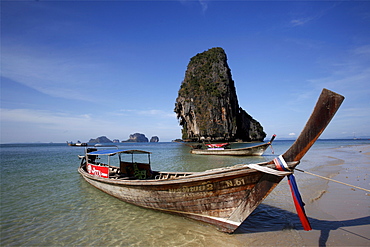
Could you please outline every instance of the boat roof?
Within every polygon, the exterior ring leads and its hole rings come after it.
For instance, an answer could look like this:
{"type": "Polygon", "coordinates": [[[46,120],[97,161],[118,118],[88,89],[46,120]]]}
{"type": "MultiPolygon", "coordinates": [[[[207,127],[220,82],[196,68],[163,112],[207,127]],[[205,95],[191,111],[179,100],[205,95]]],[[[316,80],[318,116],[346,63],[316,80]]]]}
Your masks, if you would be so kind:
{"type": "Polygon", "coordinates": [[[132,150],[114,149],[106,149],[104,150],[100,150],[88,153],[86,154],[89,155],[113,155],[118,153],[135,154],[151,154],[151,152],[140,150],[132,150]]]}

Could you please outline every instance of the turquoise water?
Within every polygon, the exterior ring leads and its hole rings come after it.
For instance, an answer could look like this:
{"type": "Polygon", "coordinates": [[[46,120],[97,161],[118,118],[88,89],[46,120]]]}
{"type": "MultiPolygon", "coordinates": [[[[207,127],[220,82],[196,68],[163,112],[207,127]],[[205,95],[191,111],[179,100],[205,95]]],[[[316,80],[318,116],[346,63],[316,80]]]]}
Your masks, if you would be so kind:
{"type": "MultiPolygon", "coordinates": [[[[242,231],[231,235],[218,232],[213,227],[180,217],[141,208],[127,204],[105,194],[86,183],[77,172],[79,162],[78,155],[83,154],[84,148],[80,147],[70,147],[65,144],[1,144],[1,150],[1,246],[64,246],[68,245],[113,246],[241,246],[258,240],[261,236],[252,232],[263,232],[263,228],[272,223],[276,232],[282,231],[287,225],[292,224],[289,220],[277,223],[263,218],[254,217],[254,225],[261,228],[256,229],[248,223],[243,224],[242,231]]],[[[228,157],[191,155],[188,147],[178,143],[131,143],[119,144],[123,149],[140,149],[152,152],[151,161],[153,170],[174,171],[199,171],[238,164],[263,162],[283,153],[293,142],[276,140],[273,144],[274,154],[268,149],[262,157],[228,157]]],[[[306,168],[316,165],[309,161],[314,157],[322,155],[324,150],[350,145],[370,144],[370,140],[319,140],[302,161],[306,168]]],[[[272,207],[283,207],[290,198],[280,200],[275,204],[270,200],[258,207],[267,212],[273,218],[287,218],[291,213],[284,210],[272,210],[272,207]]],[[[247,144],[235,144],[235,147],[247,144]]]]}

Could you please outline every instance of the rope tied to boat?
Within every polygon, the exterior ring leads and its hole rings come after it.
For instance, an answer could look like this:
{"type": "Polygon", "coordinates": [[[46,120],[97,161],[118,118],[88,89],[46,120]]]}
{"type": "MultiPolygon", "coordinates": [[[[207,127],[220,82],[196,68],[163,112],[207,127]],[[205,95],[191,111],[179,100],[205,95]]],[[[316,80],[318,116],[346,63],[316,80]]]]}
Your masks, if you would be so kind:
{"type": "Polygon", "coordinates": [[[291,171],[281,171],[264,166],[261,166],[257,164],[247,164],[246,167],[256,170],[266,173],[278,176],[284,176],[288,175],[292,173],[291,171]]]}
{"type": "Polygon", "coordinates": [[[329,178],[322,176],[306,171],[299,169],[296,168],[295,170],[314,176],[324,179],[334,182],[345,185],[351,187],[362,190],[368,192],[370,192],[370,190],[368,189],[367,189],[353,185],[339,181],[329,178]]]}
{"type": "Polygon", "coordinates": [[[272,151],[272,155],[273,154],[275,153],[273,148],[272,145],[273,140],[276,138],[276,134],[274,134],[271,139],[267,144],[270,144],[270,147],[272,151]]]}
{"type": "Polygon", "coordinates": [[[287,176],[290,187],[291,192],[296,209],[298,215],[303,226],[304,230],[308,231],[312,230],[311,226],[306,215],[304,208],[304,203],[299,192],[296,180],[293,174],[293,171],[289,167],[283,157],[281,155],[273,160],[275,165],[276,169],[274,169],[256,164],[251,164],[245,165],[249,168],[266,173],[279,176],[287,176]]]}
{"type": "Polygon", "coordinates": [[[272,144],[270,144],[270,147],[272,151],[272,154],[275,154],[272,144]]]}
{"type": "MultiPolygon", "coordinates": [[[[305,231],[309,231],[313,229],[312,228],[306,215],[304,208],[304,203],[299,192],[296,180],[293,173],[291,173],[287,175],[288,181],[296,209],[298,215],[305,231]]],[[[280,156],[274,159],[274,161],[276,168],[280,171],[291,171],[287,164],[281,154],[280,156]]]]}

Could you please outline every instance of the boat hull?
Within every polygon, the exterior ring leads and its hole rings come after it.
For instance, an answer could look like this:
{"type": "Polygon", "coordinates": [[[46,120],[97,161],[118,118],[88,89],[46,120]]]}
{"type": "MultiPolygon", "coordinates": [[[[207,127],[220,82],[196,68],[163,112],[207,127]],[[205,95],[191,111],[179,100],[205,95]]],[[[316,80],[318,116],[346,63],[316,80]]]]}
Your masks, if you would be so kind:
{"type": "Polygon", "coordinates": [[[262,144],[260,145],[251,147],[232,149],[219,149],[213,148],[215,149],[193,149],[189,152],[193,154],[204,155],[219,155],[240,156],[260,156],[263,154],[270,144],[262,144]]]}
{"type": "Polygon", "coordinates": [[[225,169],[215,172],[196,174],[180,178],[165,180],[161,179],[155,180],[122,180],[116,179],[102,178],[88,174],[84,169],[79,168],[79,172],[88,183],[101,190],[121,200],[138,206],[167,212],[180,215],[217,226],[221,231],[231,233],[235,231],[238,227],[253,211],[282,179],[283,177],[272,175],[249,169],[244,167],[243,169],[238,168],[234,169],[225,169]]]}

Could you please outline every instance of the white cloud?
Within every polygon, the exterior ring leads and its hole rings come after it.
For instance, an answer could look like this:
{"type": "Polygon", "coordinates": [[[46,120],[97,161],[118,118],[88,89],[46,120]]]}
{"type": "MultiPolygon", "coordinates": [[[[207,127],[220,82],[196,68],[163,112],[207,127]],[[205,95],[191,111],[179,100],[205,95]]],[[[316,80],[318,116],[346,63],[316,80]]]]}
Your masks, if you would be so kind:
{"type": "Polygon", "coordinates": [[[158,117],[159,119],[164,118],[171,118],[176,119],[176,114],[173,112],[169,112],[162,110],[154,109],[148,110],[144,110],[126,109],[122,109],[117,112],[112,112],[111,115],[120,116],[133,116],[138,115],[143,116],[158,117]]]}
{"type": "MultiPolygon", "coordinates": [[[[351,107],[346,107],[348,108],[343,109],[342,115],[346,118],[351,119],[358,117],[360,118],[364,117],[368,117],[370,112],[370,105],[366,106],[364,106],[355,108],[351,107]]],[[[370,125],[370,123],[368,124],[370,125]]],[[[368,127],[370,128],[370,126],[368,127]]]]}
{"type": "MultiPolygon", "coordinates": [[[[75,140],[87,141],[91,138],[95,138],[104,135],[112,139],[123,139],[128,138],[129,134],[137,132],[143,133],[148,136],[156,135],[160,137],[162,141],[168,141],[180,137],[180,127],[177,126],[175,118],[171,119],[160,119],[161,116],[155,115],[159,118],[154,118],[149,117],[144,121],[135,117],[131,118],[129,117],[123,118],[117,117],[95,116],[91,114],[81,114],[77,115],[61,112],[55,112],[42,110],[24,109],[8,109],[0,108],[1,122],[1,143],[18,142],[29,142],[38,141],[47,142],[51,141],[56,142],[63,142],[67,140],[75,140]]],[[[153,115],[157,111],[152,111],[153,115]]]]}
{"type": "Polygon", "coordinates": [[[202,9],[202,11],[203,13],[207,11],[208,7],[208,0],[194,0],[196,1],[192,0],[179,0],[180,3],[184,5],[188,5],[190,3],[199,3],[202,9]]]}
{"type": "Polygon", "coordinates": [[[369,85],[370,77],[370,60],[368,54],[370,54],[370,45],[364,45],[350,50],[343,54],[343,58],[339,60],[335,60],[331,63],[326,62],[323,66],[327,70],[329,70],[329,76],[309,80],[314,86],[322,88],[322,87],[326,87],[329,89],[336,90],[340,93],[346,94],[345,96],[349,98],[366,99],[370,93],[370,89],[369,85]]]}
{"type": "MultiPolygon", "coordinates": [[[[315,12],[304,17],[302,17],[296,18],[290,21],[290,23],[293,27],[306,25],[306,24],[319,19],[324,16],[327,12],[334,8],[338,5],[337,3],[333,3],[333,4],[323,9],[319,10],[315,10],[315,12]]],[[[305,14],[301,14],[299,15],[303,15],[305,14]]]]}
{"type": "Polygon", "coordinates": [[[202,11],[205,12],[208,8],[208,4],[206,0],[199,0],[199,2],[202,8],[202,11]]]}
{"type": "Polygon", "coordinates": [[[93,120],[90,114],[76,115],[71,115],[64,113],[59,113],[42,110],[24,109],[7,109],[1,108],[0,110],[2,123],[7,122],[18,122],[26,124],[36,124],[41,125],[46,128],[56,129],[58,128],[62,128],[66,129],[70,128],[85,129],[96,125],[107,124],[109,123],[98,119],[93,120]]]}
{"type": "Polygon", "coordinates": [[[293,133],[289,133],[289,136],[295,136],[297,134],[295,133],[291,132],[293,133]]]}
{"type": "Polygon", "coordinates": [[[2,44],[2,61],[1,76],[5,77],[34,89],[40,92],[54,97],[70,99],[77,99],[87,101],[95,101],[91,96],[92,85],[96,87],[103,83],[96,75],[104,65],[89,61],[83,58],[83,54],[76,52],[70,53],[66,50],[48,50],[47,48],[33,47],[25,47],[17,45],[2,44]]]}
{"type": "Polygon", "coordinates": [[[357,55],[366,55],[366,56],[370,55],[370,45],[364,45],[359,47],[358,47],[353,50],[353,53],[357,55]]]}
{"type": "Polygon", "coordinates": [[[305,17],[307,18],[303,18],[291,20],[291,22],[290,22],[293,27],[297,26],[301,26],[304,25],[309,22],[315,19],[315,17],[305,17]]]}
{"type": "Polygon", "coordinates": [[[162,110],[147,110],[145,111],[138,111],[138,114],[143,115],[148,115],[160,117],[173,118],[175,119],[176,118],[176,114],[174,112],[168,113],[170,112],[166,112],[162,110]]]}

